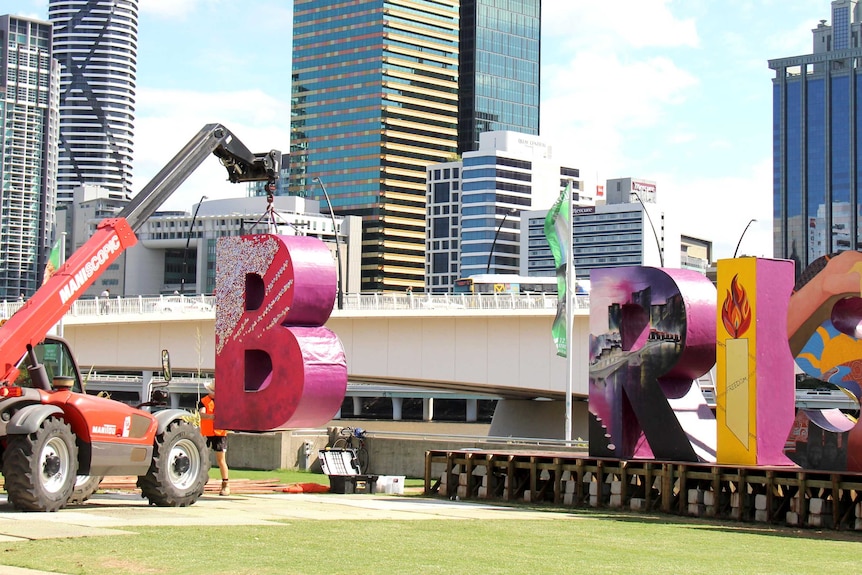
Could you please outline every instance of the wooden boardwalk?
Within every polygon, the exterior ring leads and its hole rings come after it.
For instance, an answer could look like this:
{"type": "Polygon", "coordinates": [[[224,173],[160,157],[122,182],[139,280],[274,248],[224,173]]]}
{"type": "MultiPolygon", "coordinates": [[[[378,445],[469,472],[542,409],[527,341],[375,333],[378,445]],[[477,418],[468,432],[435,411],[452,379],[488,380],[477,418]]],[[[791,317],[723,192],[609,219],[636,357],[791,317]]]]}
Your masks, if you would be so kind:
{"type": "Polygon", "coordinates": [[[588,457],[585,453],[534,451],[493,451],[472,449],[460,451],[430,450],[425,455],[425,494],[467,499],[539,502],[569,507],[609,508],[789,525],[802,527],[862,530],[862,473],[802,470],[786,467],[751,467],[656,461],[623,461],[588,457]]]}

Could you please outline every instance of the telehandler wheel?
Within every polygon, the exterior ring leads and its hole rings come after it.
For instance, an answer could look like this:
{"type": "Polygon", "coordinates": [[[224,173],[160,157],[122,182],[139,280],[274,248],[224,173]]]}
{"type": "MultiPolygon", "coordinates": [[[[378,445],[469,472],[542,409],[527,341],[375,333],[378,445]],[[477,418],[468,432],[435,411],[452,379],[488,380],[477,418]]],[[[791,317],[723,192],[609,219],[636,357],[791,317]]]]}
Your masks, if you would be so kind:
{"type": "Polygon", "coordinates": [[[156,437],[151,465],[146,475],[138,477],[137,485],[142,491],[142,496],[148,498],[150,504],[161,506],[181,507],[193,504],[203,493],[207,481],[210,464],[208,447],[197,426],[178,420],[171,423],[163,434],[156,437]]]}
{"type": "Polygon", "coordinates": [[[7,439],[7,446],[3,458],[3,473],[9,500],[17,509],[28,511],[55,511],[63,507],[69,499],[75,484],[77,468],[77,447],[74,436],[69,425],[62,420],[54,417],[48,417],[35,432],[24,435],[10,435],[7,439]]]}
{"type": "Polygon", "coordinates": [[[68,502],[69,505],[82,504],[92,496],[98,488],[104,476],[77,475],[73,490],[68,502]]]}

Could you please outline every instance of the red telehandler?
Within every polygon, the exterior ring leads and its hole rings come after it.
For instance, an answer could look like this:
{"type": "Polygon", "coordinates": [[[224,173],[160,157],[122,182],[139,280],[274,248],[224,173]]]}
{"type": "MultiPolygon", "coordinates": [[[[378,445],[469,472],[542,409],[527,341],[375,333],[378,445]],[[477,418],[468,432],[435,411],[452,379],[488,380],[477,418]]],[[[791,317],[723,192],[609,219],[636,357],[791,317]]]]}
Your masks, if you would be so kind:
{"type": "Polygon", "coordinates": [[[161,506],[188,506],[202,495],[210,466],[209,453],[197,427],[185,420],[189,412],[178,409],[146,410],[84,392],[80,370],[64,339],[47,335],[74,302],[123,251],[137,242],[135,232],[212,152],[227,169],[229,182],[265,181],[270,194],[280,173],[281,153],[275,150],[262,154],[252,154],[224,125],[208,124],[141,190],[117,217],[102,220],[93,236],[72,255],[15,314],[0,327],[0,447],[2,451],[2,471],[9,500],[17,509],[29,511],[55,511],[70,503],[81,503],[95,491],[104,475],[136,475],[138,487],[151,504],[161,506]]]}

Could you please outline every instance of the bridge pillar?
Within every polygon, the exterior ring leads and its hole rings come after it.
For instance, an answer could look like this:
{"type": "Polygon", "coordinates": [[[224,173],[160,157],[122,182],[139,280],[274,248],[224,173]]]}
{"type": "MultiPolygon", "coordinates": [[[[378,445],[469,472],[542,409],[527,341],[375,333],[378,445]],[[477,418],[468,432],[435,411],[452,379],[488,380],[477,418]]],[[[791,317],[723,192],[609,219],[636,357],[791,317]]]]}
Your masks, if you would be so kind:
{"type": "Polygon", "coordinates": [[[351,399],[353,399],[353,416],[356,417],[360,416],[362,413],[362,398],[355,396],[351,399]]]}
{"type": "Polygon", "coordinates": [[[423,401],[423,421],[433,421],[433,412],[434,398],[424,398],[423,401]]]}
{"type": "Polygon", "coordinates": [[[400,421],[402,418],[402,408],[403,398],[399,398],[393,397],[392,402],[393,413],[392,417],[394,421],[400,421]]]}
{"type": "Polygon", "coordinates": [[[466,399],[466,421],[474,423],[478,420],[478,399],[466,399]]]}

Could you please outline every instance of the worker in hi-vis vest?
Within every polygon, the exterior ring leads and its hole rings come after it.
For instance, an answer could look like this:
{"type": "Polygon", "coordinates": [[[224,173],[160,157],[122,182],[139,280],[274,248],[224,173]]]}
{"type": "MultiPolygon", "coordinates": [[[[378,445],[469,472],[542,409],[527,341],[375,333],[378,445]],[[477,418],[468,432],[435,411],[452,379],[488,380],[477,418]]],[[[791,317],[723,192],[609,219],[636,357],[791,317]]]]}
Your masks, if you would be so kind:
{"type": "Polygon", "coordinates": [[[200,424],[201,434],[206,438],[207,446],[213,450],[220,472],[222,482],[219,495],[224,496],[230,495],[229,478],[229,471],[226,460],[227,444],[227,430],[215,429],[214,424],[215,402],[215,379],[205,383],[208,394],[201,399],[198,406],[200,414],[200,424]]]}

